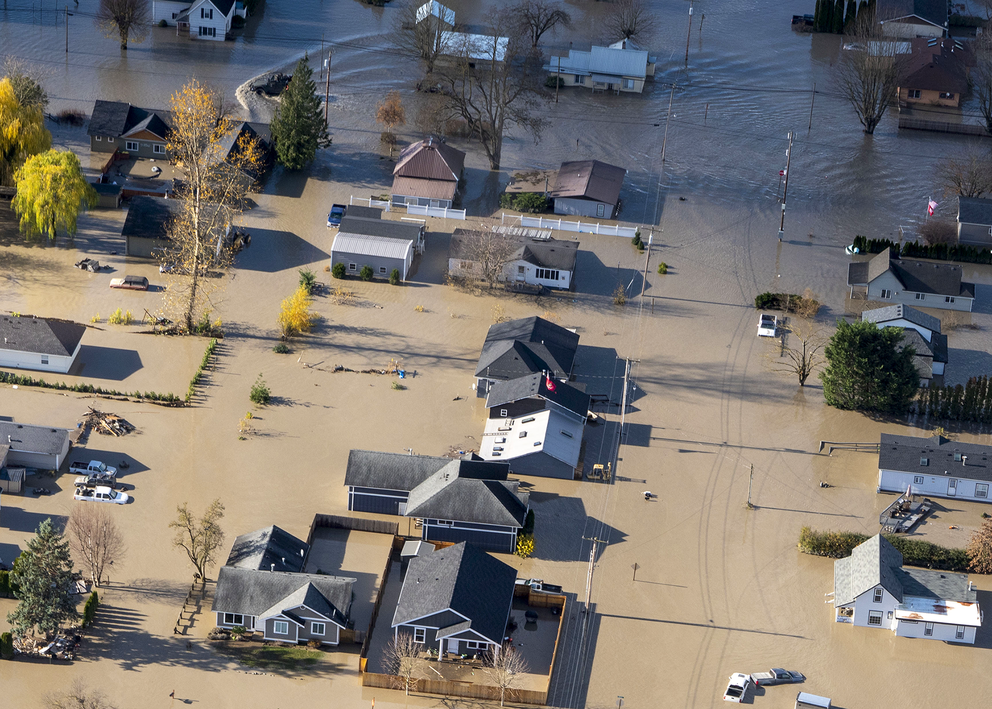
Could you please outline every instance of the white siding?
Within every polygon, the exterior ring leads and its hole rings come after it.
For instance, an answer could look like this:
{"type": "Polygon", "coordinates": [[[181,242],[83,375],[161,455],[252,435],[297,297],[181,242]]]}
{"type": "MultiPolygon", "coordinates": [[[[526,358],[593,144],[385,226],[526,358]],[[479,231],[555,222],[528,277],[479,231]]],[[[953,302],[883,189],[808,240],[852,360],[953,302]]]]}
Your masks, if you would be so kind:
{"type": "Polygon", "coordinates": [[[928,342],[932,341],[933,331],[927,328],[912,322],[903,318],[899,318],[882,322],[876,323],[879,327],[895,327],[907,329],[914,329],[928,342]]]}
{"type": "MultiPolygon", "coordinates": [[[[224,41],[231,25],[231,17],[224,17],[219,10],[206,0],[193,5],[189,13],[190,27],[190,38],[197,39],[224,41]],[[200,36],[200,27],[207,28],[214,28],[217,36],[200,36]],[[201,10],[213,10],[213,19],[201,18],[201,10]]],[[[232,5],[231,16],[235,13],[232,5]]]]}
{"type": "Polygon", "coordinates": [[[962,499],[980,502],[992,502],[992,482],[962,477],[954,474],[958,471],[967,474],[967,468],[959,463],[948,463],[946,468],[934,465],[934,473],[922,474],[879,469],[878,491],[902,493],[910,486],[912,494],[936,497],[962,499]],[[976,495],[978,485],[988,486],[983,497],[976,495]],[[954,494],[948,494],[951,481],[955,483],[954,494]],[[917,481],[922,477],[922,482],[917,481]]]}
{"type": "Polygon", "coordinates": [[[963,626],[964,638],[956,638],[957,626],[948,624],[934,623],[932,627],[932,635],[925,635],[926,624],[921,620],[915,623],[903,620],[898,620],[895,630],[897,636],[902,637],[921,638],[960,643],[975,644],[976,627],[963,626]]]}
{"type": "Polygon", "coordinates": [[[153,0],[152,9],[152,23],[157,26],[163,18],[169,26],[176,26],[177,23],[174,15],[178,15],[181,11],[190,6],[190,2],[178,2],[174,0],[153,0]]]}
{"type": "Polygon", "coordinates": [[[894,611],[899,602],[887,591],[882,588],[882,600],[878,604],[873,601],[875,588],[881,588],[881,586],[876,586],[857,597],[854,602],[853,624],[857,626],[890,629],[894,629],[894,611]],[[870,612],[881,612],[882,616],[881,625],[869,625],[870,612]]]}
{"type": "Polygon", "coordinates": [[[77,345],[76,349],[71,357],[64,356],[46,355],[16,351],[12,350],[0,349],[0,366],[11,368],[61,373],[67,373],[73,364],[81,345],[77,345]]]}
{"type": "Polygon", "coordinates": [[[940,28],[928,23],[919,20],[915,21],[909,20],[904,21],[889,21],[882,23],[882,31],[885,36],[905,38],[924,37],[934,37],[939,38],[944,36],[944,31],[940,28]]]}
{"type": "Polygon", "coordinates": [[[918,299],[916,292],[904,290],[898,279],[890,272],[885,272],[868,284],[867,293],[868,300],[890,303],[900,303],[918,308],[922,307],[970,312],[973,306],[973,298],[955,296],[953,304],[946,302],[947,297],[939,294],[922,294],[924,299],[918,299]],[[890,297],[882,299],[881,294],[882,289],[891,291],[890,297]]]}
{"type": "Polygon", "coordinates": [[[517,282],[521,281],[518,269],[524,267],[523,282],[534,285],[542,285],[551,288],[567,290],[570,285],[570,271],[555,269],[539,269],[543,272],[549,270],[558,272],[558,280],[538,277],[538,267],[525,261],[514,261],[504,267],[505,280],[509,282],[517,282]]]}

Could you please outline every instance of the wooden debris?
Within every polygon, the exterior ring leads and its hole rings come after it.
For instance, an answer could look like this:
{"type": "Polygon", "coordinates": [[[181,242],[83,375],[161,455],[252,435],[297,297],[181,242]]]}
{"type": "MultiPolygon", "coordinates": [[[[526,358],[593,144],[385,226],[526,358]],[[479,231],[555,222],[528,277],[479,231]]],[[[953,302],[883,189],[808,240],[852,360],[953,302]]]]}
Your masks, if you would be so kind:
{"type": "Polygon", "coordinates": [[[111,435],[118,437],[125,435],[135,430],[135,427],[123,418],[115,414],[101,412],[89,406],[89,412],[82,418],[87,428],[91,428],[99,433],[103,435],[111,435]]]}

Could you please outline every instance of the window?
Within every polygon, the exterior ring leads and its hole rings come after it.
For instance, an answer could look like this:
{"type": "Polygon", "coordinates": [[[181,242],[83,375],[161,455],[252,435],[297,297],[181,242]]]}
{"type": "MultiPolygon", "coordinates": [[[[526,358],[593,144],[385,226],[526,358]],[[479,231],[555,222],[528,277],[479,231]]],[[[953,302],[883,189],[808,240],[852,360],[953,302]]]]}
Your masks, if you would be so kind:
{"type": "Polygon", "coordinates": [[[881,626],[882,622],[882,611],[869,611],[868,620],[868,626],[881,626]]]}
{"type": "Polygon", "coordinates": [[[926,294],[922,293],[916,293],[915,296],[917,300],[925,300],[926,296],[926,294]]]}
{"type": "Polygon", "coordinates": [[[976,484],[975,497],[978,498],[987,498],[988,496],[989,484],[976,484]]]}
{"type": "Polygon", "coordinates": [[[311,634],[316,635],[323,636],[325,633],[325,623],[319,622],[313,622],[311,626],[311,634]]]}
{"type": "MultiPolygon", "coordinates": [[[[212,27],[198,26],[198,32],[199,36],[205,36],[216,37],[216,28],[212,27]]],[[[212,13],[212,9],[210,12],[212,13]]]]}
{"type": "Polygon", "coordinates": [[[49,359],[48,355],[42,355],[41,358],[41,365],[45,365],[49,364],[49,359]]]}
{"type": "Polygon", "coordinates": [[[928,457],[921,457],[920,460],[920,465],[924,467],[928,467],[929,461],[928,457]]]}
{"type": "Polygon", "coordinates": [[[954,455],[954,462],[962,462],[962,454],[959,452],[955,452],[954,455]]]}
{"type": "Polygon", "coordinates": [[[178,17],[180,13],[178,12],[173,12],[172,14],[172,18],[174,21],[178,17]]]}
{"type": "Polygon", "coordinates": [[[275,621],[273,625],[273,630],[274,634],[281,635],[289,635],[289,625],[287,621],[275,621]]]}
{"type": "Polygon", "coordinates": [[[96,136],[94,137],[96,142],[100,142],[102,141],[102,137],[100,136],[96,136]]]}
{"type": "Polygon", "coordinates": [[[407,205],[417,205],[419,200],[415,197],[406,197],[405,201],[407,205]]]}
{"type": "Polygon", "coordinates": [[[908,92],[908,98],[913,99],[921,99],[921,90],[917,90],[909,89],[908,92]]]}
{"type": "Polygon", "coordinates": [[[955,94],[947,92],[940,92],[939,94],[939,98],[942,99],[953,99],[955,94]]]}
{"type": "Polygon", "coordinates": [[[517,269],[518,274],[522,275],[526,273],[526,269],[525,266],[518,266],[517,269]]]}
{"type": "Polygon", "coordinates": [[[875,588],[873,595],[873,603],[881,603],[883,595],[883,592],[881,588],[875,588]]]}
{"type": "Polygon", "coordinates": [[[560,280],[559,279],[559,271],[555,270],[540,268],[536,268],[536,275],[537,279],[556,281],[560,280]]]}
{"type": "Polygon", "coordinates": [[[224,624],[229,625],[235,625],[244,626],[244,617],[242,614],[226,613],[224,615],[224,624]]]}
{"type": "Polygon", "coordinates": [[[107,140],[108,143],[112,143],[116,140],[112,137],[108,137],[107,140]]]}
{"type": "Polygon", "coordinates": [[[634,79],[623,79],[622,84],[623,89],[634,89],[634,79]]]}
{"type": "Polygon", "coordinates": [[[924,477],[922,476],[914,476],[913,483],[914,484],[919,485],[924,483],[924,477]]]}
{"type": "Polygon", "coordinates": [[[349,263],[348,270],[351,271],[356,271],[357,269],[357,264],[353,263],[349,263]]]}
{"type": "Polygon", "coordinates": [[[426,637],[426,628],[414,628],[414,642],[419,643],[425,643],[426,637]]]}
{"type": "Polygon", "coordinates": [[[165,154],[165,146],[161,144],[153,144],[153,152],[156,154],[165,154]]]}
{"type": "Polygon", "coordinates": [[[210,9],[206,8],[201,8],[201,19],[213,19],[213,10],[211,7],[210,9]]]}
{"type": "Polygon", "coordinates": [[[500,416],[504,418],[508,417],[508,410],[506,409],[500,409],[500,416]]]}
{"type": "Polygon", "coordinates": [[[137,151],[139,147],[137,142],[126,141],[126,150],[131,151],[137,151]]]}
{"type": "Polygon", "coordinates": [[[892,294],[891,290],[887,289],[882,289],[880,292],[880,298],[883,299],[890,299],[892,294]]]}
{"type": "Polygon", "coordinates": [[[598,204],[597,207],[597,217],[604,217],[605,215],[605,205],[603,204],[598,204]]]}
{"type": "Polygon", "coordinates": [[[583,77],[579,75],[574,75],[573,80],[575,84],[579,84],[583,83],[583,77]]]}
{"type": "Polygon", "coordinates": [[[955,639],[963,639],[965,630],[964,626],[956,626],[955,635],[955,639]]]}
{"type": "Polygon", "coordinates": [[[934,623],[930,622],[925,623],[924,634],[926,636],[933,636],[933,631],[934,623]]]}
{"type": "Polygon", "coordinates": [[[379,273],[381,274],[385,274],[386,272],[386,267],[382,266],[380,266],[379,269],[379,273]]]}
{"type": "Polygon", "coordinates": [[[475,641],[466,641],[465,644],[466,649],[471,650],[484,650],[488,647],[488,643],[475,641]]]}
{"type": "Polygon", "coordinates": [[[453,525],[453,521],[449,520],[437,520],[437,526],[452,527],[453,525]]]}
{"type": "Polygon", "coordinates": [[[953,303],[955,302],[955,298],[950,296],[946,296],[945,299],[945,303],[953,303]]]}

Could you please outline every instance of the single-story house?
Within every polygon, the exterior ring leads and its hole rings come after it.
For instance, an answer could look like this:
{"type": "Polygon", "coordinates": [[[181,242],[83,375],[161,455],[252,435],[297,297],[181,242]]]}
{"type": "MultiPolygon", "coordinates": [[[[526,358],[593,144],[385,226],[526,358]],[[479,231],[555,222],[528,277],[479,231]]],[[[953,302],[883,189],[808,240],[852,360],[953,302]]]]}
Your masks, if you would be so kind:
{"type": "Polygon", "coordinates": [[[254,570],[302,573],[309,549],[309,545],[277,526],[272,526],[237,536],[233,544],[225,566],[254,570]]]}
{"type": "Polygon", "coordinates": [[[917,306],[971,312],[975,296],[975,284],[962,281],[962,269],[959,265],[900,258],[888,248],[866,261],[854,262],[849,265],[848,284],[853,295],[855,287],[864,288],[868,300],[889,301],[917,306]]]}
{"type": "Polygon", "coordinates": [[[420,456],[351,450],[345,480],[348,490],[348,510],[402,515],[420,520],[422,540],[441,542],[468,542],[488,550],[510,553],[516,548],[516,537],[525,520],[529,507],[529,493],[520,491],[518,482],[507,480],[509,465],[475,460],[420,456]]]}
{"type": "Polygon", "coordinates": [[[510,566],[472,545],[464,542],[413,557],[408,563],[391,624],[396,638],[402,633],[411,635],[414,641],[423,644],[425,649],[442,653],[483,655],[488,652],[497,653],[502,646],[513,600],[516,571],[510,566]]]}
{"type": "Polygon", "coordinates": [[[902,38],[925,37],[942,37],[946,35],[949,15],[947,0],[877,0],[875,7],[876,21],[882,25],[882,32],[885,36],[902,38]]]}
{"type": "Polygon", "coordinates": [[[241,3],[234,0],[194,0],[190,6],[176,17],[177,34],[183,34],[188,32],[190,38],[223,41],[228,38],[232,28],[233,19],[236,14],[242,17],[246,14],[244,7],[241,3]]]}
{"type": "Polygon", "coordinates": [[[912,52],[900,81],[898,90],[899,100],[906,103],[960,107],[962,96],[968,92],[970,67],[975,65],[974,54],[959,41],[953,39],[919,38],[911,40],[912,52]]]}
{"type": "Polygon", "coordinates": [[[939,319],[907,305],[899,304],[862,312],[862,320],[875,323],[879,327],[895,327],[904,329],[904,336],[900,348],[911,345],[916,353],[914,361],[921,377],[921,386],[927,387],[933,376],[942,376],[947,362],[947,336],[941,333],[941,324],[939,319]]]}
{"type": "Polygon", "coordinates": [[[91,151],[112,153],[118,150],[138,158],[166,159],[168,136],[171,124],[171,112],[140,108],[123,102],[96,100],[87,131],[91,139],[91,151]]]}
{"type": "Polygon", "coordinates": [[[441,31],[441,57],[465,62],[469,69],[474,69],[477,63],[495,63],[503,62],[510,42],[507,37],[449,31],[441,31]]]}
{"type": "Polygon", "coordinates": [[[411,144],[402,150],[393,172],[394,178],[391,190],[391,203],[397,206],[414,205],[450,208],[453,204],[464,167],[465,154],[434,137],[411,144]]]}
{"type": "Polygon", "coordinates": [[[550,195],[554,201],[554,213],[611,219],[616,217],[620,200],[619,196],[627,170],[596,160],[565,162],[560,167],[554,187],[550,195]]]}
{"type": "Polygon", "coordinates": [[[98,196],[97,207],[115,209],[120,208],[122,199],[123,185],[123,179],[119,185],[117,182],[101,182],[91,183],[91,185],[98,196]]]}
{"type": "Polygon", "coordinates": [[[569,413],[556,408],[549,408],[518,417],[504,419],[488,417],[480,444],[479,455],[486,461],[508,462],[511,474],[574,479],[580,460],[584,421],[569,413]]]}
{"type": "Polygon", "coordinates": [[[974,644],[976,632],[983,620],[976,593],[966,574],[915,568],[904,568],[902,554],[880,535],[876,535],[854,548],[850,557],[835,560],[833,601],[836,621],[863,627],[888,628],[900,637],[926,638],[949,642],[974,644]]]}
{"type": "Polygon", "coordinates": [[[130,257],[160,258],[169,245],[169,228],[173,217],[179,213],[180,205],[179,201],[146,196],[136,196],[131,199],[122,231],[126,244],[125,254],[130,257]]]}
{"type": "Polygon", "coordinates": [[[545,71],[560,79],[562,87],[581,86],[595,91],[611,91],[615,93],[642,93],[647,76],[653,77],[655,73],[656,58],[649,56],[648,52],[638,48],[628,38],[607,46],[593,46],[590,51],[570,50],[567,56],[552,56],[544,67],[545,71]]]}
{"type": "Polygon", "coordinates": [[[399,271],[401,280],[406,280],[415,254],[422,253],[425,247],[425,225],[421,223],[351,216],[346,215],[342,220],[332,245],[331,254],[331,267],[339,263],[344,264],[348,275],[357,276],[366,264],[373,269],[373,278],[387,279],[394,268],[399,271]]]}
{"type": "Polygon", "coordinates": [[[0,443],[8,447],[5,465],[32,468],[44,470],[59,470],[64,462],[70,446],[69,429],[22,424],[6,421],[0,421],[0,443]]]}
{"type": "MultiPolygon", "coordinates": [[[[556,289],[569,290],[572,284],[579,242],[575,241],[512,235],[506,228],[496,226],[493,231],[504,230],[503,237],[512,244],[513,252],[508,258],[503,270],[501,281],[510,283],[519,282],[556,289]]],[[[472,230],[456,229],[451,237],[449,250],[448,269],[452,276],[467,278],[484,278],[483,269],[479,253],[477,232],[472,230]]]]}
{"type": "Polygon", "coordinates": [[[536,373],[513,379],[494,382],[489,389],[485,404],[489,411],[489,418],[502,420],[518,418],[550,408],[584,423],[589,413],[590,396],[577,386],[569,383],[550,381],[543,373],[536,373]]]}
{"type": "Polygon", "coordinates": [[[71,369],[80,350],[82,337],[86,329],[85,325],[66,320],[5,315],[0,317],[0,367],[66,373],[71,369]]]}
{"type": "Polygon", "coordinates": [[[908,489],[911,494],[985,502],[990,501],[989,490],[992,479],[992,447],[955,441],[936,435],[930,438],[881,434],[878,464],[878,492],[905,493],[908,489]]]}
{"type": "Polygon", "coordinates": [[[569,381],[578,345],[579,337],[575,332],[539,317],[535,316],[492,325],[487,333],[475,374],[477,397],[485,398],[492,383],[538,373],[549,375],[553,380],[569,381]]]}
{"type": "Polygon", "coordinates": [[[992,248],[992,199],[958,196],[958,202],[959,206],[957,218],[957,233],[959,243],[978,246],[985,248],[992,248]]]}

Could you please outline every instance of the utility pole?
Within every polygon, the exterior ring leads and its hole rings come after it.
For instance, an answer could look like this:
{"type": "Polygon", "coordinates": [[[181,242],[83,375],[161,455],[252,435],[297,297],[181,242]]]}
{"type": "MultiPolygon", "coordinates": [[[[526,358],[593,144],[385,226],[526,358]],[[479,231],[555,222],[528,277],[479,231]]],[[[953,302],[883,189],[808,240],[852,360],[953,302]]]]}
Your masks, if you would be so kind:
{"type": "Polygon", "coordinates": [[[556,80],[555,101],[556,105],[558,103],[558,99],[560,83],[560,66],[561,58],[559,55],[556,69],[556,80]]]}
{"type": "Polygon", "coordinates": [[[328,114],[329,90],[329,84],[332,52],[329,50],[327,61],[327,71],[325,87],[325,109],[324,113],[325,125],[327,124],[328,114]]]}
{"type": "Polygon", "coordinates": [[[321,57],[319,80],[323,78],[323,62],[324,40],[324,34],[322,31],[321,46],[321,52],[319,56],[321,57]]]}
{"type": "Polygon", "coordinates": [[[72,16],[68,11],[68,7],[69,6],[65,5],[65,53],[68,54],[68,42],[69,38],[68,27],[68,17],[72,16]]]}
{"type": "Polygon", "coordinates": [[[589,565],[587,573],[587,582],[584,608],[583,612],[588,612],[590,606],[593,574],[595,563],[597,544],[601,543],[605,544],[607,542],[594,537],[590,538],[584,536],[583,539],[592,542],[589,560],[589,565]]]}
{"type": "Polygon", "coordinates": [[[642,282],[641,297],[643,297],[646,286],[646,277],[648,269],[653,237],[653,228],[652,231],[649,235],[649,239],[647,245],[645,262],[643,275],[642,278],[642,282]]]}
{"type": "Polygon", "coordinates": [[[787,152],[787,161],[784,188],[781,209],[781,214],[780,229],[778,235],[780,243],[783,239],[784,233],[784,222],[788,189],[790,174],[791,157],[793,142],[793,132],[788,133],[789,145],[787,152]]]}
{"type": "Polygon", "coordinates": [[[754,509],[751,501],[751,495],[753,479],[753,469],[754,467],[752,463],[750,466],[749,481],[748,492],[747,505],[747,509],[754,509]]]}
{"type": "Polygon", "coordinates": [[[673,103],[674,95],[677,85],[677,83],[673,82],[666,120],[665,132],[663,140],[662,157],[661,157],[663,165],[664,165],[666,159],[667,139],[671,116],[671,112],[673,103]]]}
{"type": "Polygon", "coordinates": [[[687,37],[685,57],[685,62],[687,66],[688,61],[692,19],[693,11],[693,0],[690,0],[690,5],[688,13],[688,24],[687,37]]]}
{"type": "Polygon", "coordinates": [[[811,103],[809,119],[808,132],[811,130],[812,119],[813,115],[813,110],[815,99],[815,89],[816,85],[814,81],[813,88],[811,94],[811,103]]]}

